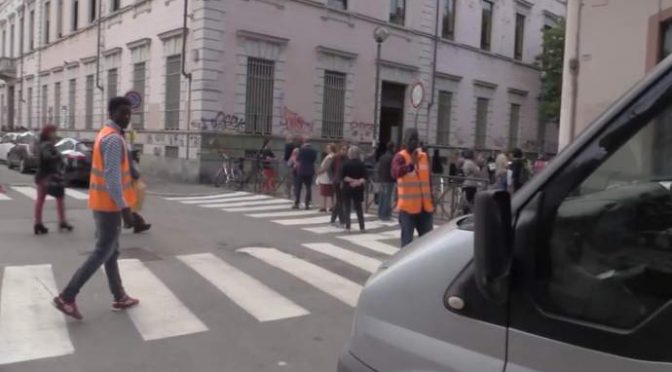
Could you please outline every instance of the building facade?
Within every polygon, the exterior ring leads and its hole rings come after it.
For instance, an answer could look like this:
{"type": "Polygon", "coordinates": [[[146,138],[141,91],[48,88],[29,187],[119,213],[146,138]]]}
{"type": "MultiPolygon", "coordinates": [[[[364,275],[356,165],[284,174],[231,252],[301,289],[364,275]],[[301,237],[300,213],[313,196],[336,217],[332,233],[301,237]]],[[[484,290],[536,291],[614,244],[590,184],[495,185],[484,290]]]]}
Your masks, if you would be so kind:
{"type": "MultiPolygon", "coordinates": [[[[624,0],[569,0],[568,4],[566,45],[560,132],[560,145],[564,146],[569,143],[618,98],[639,81],[664,58],[672,53],[672,0],[642,0],[635,2],[624,0]]],[[[660,132],[658,137],[662,140],[669,138],[667,134],[660,132]]]]}
{"type": "Polygon", "coordinates": [[[105,119],[105,103],[109,97],[135,91],[143,100],[133,117],[134,141],[142,150],[150,171],[168,173],[192,180],[207,173],[214,162],[215,149],[237,154],[258,148],[262,137],[271,136],[280,144],[287,137],[299,135],[321,142],[344,140],[363,143],[399,141],[404,129],[417,126],[425,143],[457,148],[502,149],[517,146],[529,152],[553,151],[557,134],[538,121],[537,110],[541,76],[534,59],[542,50],[542,30],[563,18],[566,8],[563,0],[247,0],[193,0],[186,3],[187,15],[183,17],[184,1],[169,0],[6,0],[0,7],[0,74],[1,124],[37,128],[47,123],[56,123],[67,136],[92,137],[105,119]],[[411,86],[421,85],[425,97],[417,108],[409,100],[411,86]],[[373,34],[377,27],[385,27],[388,36],[380,45],[380,60],[373,34]],[[378,106],[376,102],[376,73],[380,75],[378,106]]]}

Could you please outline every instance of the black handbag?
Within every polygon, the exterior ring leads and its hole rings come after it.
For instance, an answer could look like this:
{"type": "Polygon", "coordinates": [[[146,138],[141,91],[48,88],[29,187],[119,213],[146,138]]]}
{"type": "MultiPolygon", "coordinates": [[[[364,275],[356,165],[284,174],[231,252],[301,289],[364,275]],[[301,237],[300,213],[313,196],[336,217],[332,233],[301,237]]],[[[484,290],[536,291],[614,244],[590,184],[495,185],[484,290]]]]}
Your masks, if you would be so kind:
{"type": "Polygon", "coordinates": [[[47,190],[46,188],[47,195],[53,196],[55,198],[62,198],[65,193],[65,188],[63,180],[59,177],[55,176],[51,176],[47,184],[47,190]]]}

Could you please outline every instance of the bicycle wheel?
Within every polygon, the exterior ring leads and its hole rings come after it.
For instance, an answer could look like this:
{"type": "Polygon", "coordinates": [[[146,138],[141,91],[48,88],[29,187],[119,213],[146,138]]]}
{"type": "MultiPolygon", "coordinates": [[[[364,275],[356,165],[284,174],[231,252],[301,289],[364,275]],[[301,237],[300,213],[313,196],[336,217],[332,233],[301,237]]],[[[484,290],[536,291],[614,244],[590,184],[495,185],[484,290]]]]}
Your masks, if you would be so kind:
{"type": "Polygon", "coordinates": [[[223,169],[219,169],[218,171],[213,178],[213,183],[215,187],[219,187],[226,183],[226,175],[223,169]]]}

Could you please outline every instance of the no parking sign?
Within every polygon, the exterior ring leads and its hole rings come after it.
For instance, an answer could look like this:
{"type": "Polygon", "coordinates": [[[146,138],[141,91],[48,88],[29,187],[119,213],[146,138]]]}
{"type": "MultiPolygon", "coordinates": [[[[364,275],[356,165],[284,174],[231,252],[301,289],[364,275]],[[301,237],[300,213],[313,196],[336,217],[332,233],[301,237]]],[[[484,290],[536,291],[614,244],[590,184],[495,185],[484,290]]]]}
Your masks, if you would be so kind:
{"type": "Polygon", "coordinates": [[[134,110],[138,110],[141,107],[142,103],[142,96],[136,91],[130,91],[125,94],[125,97],[129,100],[131,104],[131,108],[134,110]]]}

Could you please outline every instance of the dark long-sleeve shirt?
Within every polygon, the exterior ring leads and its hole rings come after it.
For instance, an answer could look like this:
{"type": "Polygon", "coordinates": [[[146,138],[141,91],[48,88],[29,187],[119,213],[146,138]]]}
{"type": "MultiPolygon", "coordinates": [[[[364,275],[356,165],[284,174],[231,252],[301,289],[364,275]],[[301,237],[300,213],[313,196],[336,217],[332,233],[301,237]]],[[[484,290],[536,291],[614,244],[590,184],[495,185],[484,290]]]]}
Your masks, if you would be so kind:
{"type": "Polygon", "coordinates": [[[391,183],[395,182],[395,178],[392,177],[392,162],[395,155],[389,152],[387,152],[379,158],[378,167],[377,171],[378,181],[382,183],[391,183]]]}
{"type": "Polygon", "coordinates": [[[311,176],[315,175],[315,163],[317,159],[317,151],[309,145],[305,145],[299,150],[298,159],[299,165],[297,173],[301,176],[311,176]]]}

